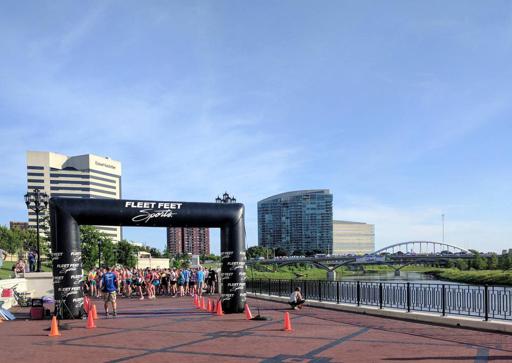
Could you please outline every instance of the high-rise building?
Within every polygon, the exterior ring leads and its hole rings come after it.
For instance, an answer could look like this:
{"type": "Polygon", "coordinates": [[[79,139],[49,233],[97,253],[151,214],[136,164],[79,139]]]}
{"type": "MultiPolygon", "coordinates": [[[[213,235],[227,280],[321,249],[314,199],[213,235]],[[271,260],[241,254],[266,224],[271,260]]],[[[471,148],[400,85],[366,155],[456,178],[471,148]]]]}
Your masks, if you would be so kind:
{"type": "Polygon", "coordinates": [[[370,253],[375,251],[375,232],[374,225],[365,223],[334,220],[333,223],[333,246],[332,253],[341,255],[352,254],[356,254],[358,255],[370,253]]]}
{"type": "Polygon", "coordinates": [[[329,190],[305,190],[288,192],[272,196],[258,202],[258,244],[263,247],[274,248],[280,247],[291,253],[298,251],[306,252],[316,250],[328,253],[332,248],[332,209],[333,197],[329,190]]]}
{"type": "MultiPolygon", "coordinates": [[[[52,152],[45,152],[27,151],[27,173],[28,191],[32,192],[35,188],[43,191],[51,197],[96,198],[121,199],[121,163],[107,157],[103,157],[90,154],[75,156],[68,156],[52,152]]],[[[121,227],[109,226],[95,226],[117,242],[122,238],[121,227]]],[[[35,228],[36,222],[35,212],[28,210],[29,226],[35,228]]]]}
{"type": "Polygon", "coordinates": [[[210,247],[209,228],[205,228],[189,227],[185,228],[181,227],[167,227],[167,247],[170,254],[173,255],[186,253],[190,253],[196,255],[210,255],[210,247]]]}

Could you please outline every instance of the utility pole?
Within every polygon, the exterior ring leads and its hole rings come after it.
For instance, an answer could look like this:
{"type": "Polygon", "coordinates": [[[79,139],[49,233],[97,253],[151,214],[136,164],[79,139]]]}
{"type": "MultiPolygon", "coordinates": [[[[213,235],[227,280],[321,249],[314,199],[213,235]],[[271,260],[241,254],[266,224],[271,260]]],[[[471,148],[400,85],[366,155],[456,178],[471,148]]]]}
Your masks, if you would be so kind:
{"type": "Polygon", "coordinates": [[[445,214],[442,214],[442,242],[444,245],[445,241],[445,214]]]}

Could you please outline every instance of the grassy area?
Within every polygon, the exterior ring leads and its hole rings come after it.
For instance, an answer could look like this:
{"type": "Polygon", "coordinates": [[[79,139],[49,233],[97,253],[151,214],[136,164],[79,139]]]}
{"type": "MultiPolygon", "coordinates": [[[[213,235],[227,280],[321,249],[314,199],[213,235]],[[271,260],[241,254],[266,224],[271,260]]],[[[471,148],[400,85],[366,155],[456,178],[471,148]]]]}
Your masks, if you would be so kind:
{"type": "Polygon", "coordinates": [[[512,271],[494,270],[465,271],[461,271],[457,269],[436,269],[427,272],[443,280],[473,284],[477,284],[481,285],[485,284],[494,285],[512,285],[512,271]]]}
{"type": "Polygon", "coordinates": [[[12,269],[13,264],[14,266],[14,262],[3,261],[3,265],[0,269],[0,279],[7,279],[11,278],[12,274],[13,274],[12,269]]]}
{"type": "MultiPolygon", "coordinates": [[[[12,278],[13,274],[12,268],[15,264],[15,262],[8,261],[4,261],[3,265],[0,269],[0,279],[8,279],[12,278]]],[[[51,267],[50,267],[43,263],[41,267],[43,272],[50,272],[52,271],[51,267]]]]}

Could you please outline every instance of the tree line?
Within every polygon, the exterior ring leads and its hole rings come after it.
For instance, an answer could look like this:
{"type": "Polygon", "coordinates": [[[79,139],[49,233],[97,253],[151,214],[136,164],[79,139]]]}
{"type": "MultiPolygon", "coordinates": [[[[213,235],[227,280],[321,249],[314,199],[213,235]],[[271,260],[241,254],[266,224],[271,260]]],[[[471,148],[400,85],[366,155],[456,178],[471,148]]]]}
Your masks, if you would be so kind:
{"type": "MultiPolygon", "coordinates": [[[[188,254],[172,256],[166,248],[163,252],[156,248],[148,246],[138,246],[126,240],[122,240],[116,243],[107,235],[93,226],[80,226],[80,235],[82,254],[82,265],[85,270],[89,270],[100,264],[109,266],[118,265],[129,267],[136,267],[137,261],[137,253],[140,251],[148,252],[152,257],[159,258],[174,258],[173,266],[180,267],[184,264],[189,263],[190,258],[188,254]],[[101,250],[101,262],[100,259],[100,248],[101,250]]],[[[0,226],[0,248],[15,256],[23,256],[28,252],[37,249],[36,237],[36,233],[34,229],[11,229],[5,226],[0,226]]],[[[41,255],[45,264],[51,268],[51,260],[49,257],[51,252],[49,228],[42,228],[44,234],[40,234],[40,243],[41,255]]],[[[201,261],[219,261],[221,257],[212,254],[200,256],[201,261]]]]}

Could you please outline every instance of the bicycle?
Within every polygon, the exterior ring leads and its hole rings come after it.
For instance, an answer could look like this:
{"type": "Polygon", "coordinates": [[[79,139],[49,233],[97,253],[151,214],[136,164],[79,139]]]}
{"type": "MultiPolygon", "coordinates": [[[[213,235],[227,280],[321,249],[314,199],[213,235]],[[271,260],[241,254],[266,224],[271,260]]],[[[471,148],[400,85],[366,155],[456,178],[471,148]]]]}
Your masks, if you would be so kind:
{"type": "Polygon", "coordinates": [[[31,294],[27,292],[18,292],[16,288],[19,285],[17,284],[13,286],[8,288],[4,288],[3,290],[12,290],[13,292],[13,296],[17,304],[21,307],[27,307],[31,306],[32,299],[27,295],[31,294]]]}

